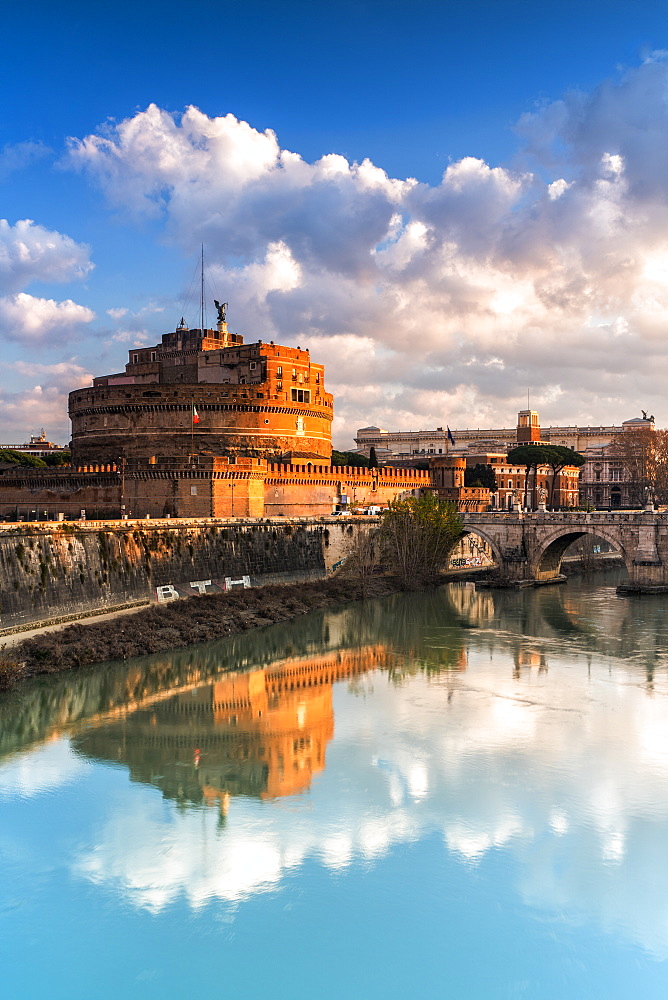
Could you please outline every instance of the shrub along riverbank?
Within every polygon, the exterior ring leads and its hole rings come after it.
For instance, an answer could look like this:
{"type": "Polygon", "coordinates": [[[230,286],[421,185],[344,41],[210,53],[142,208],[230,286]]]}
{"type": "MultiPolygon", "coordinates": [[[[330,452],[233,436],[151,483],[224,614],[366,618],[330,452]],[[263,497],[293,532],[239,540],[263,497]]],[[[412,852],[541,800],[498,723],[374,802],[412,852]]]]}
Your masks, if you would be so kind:
{"type": "Polygon", "coordinates": [[[160,605],[153,605],[131,615],[123,615],[107,621],[76,624],[30,638],[11,648],[0,650],[0,690],[7,690],[20,681],[37,675],[68,670],[112,660],[121,660],[210,641],[249,629],[291,619],[311,611],[366,597],[383,596],[400,590],[397,578],[390,576],[376,576],[364,581],[337,576],[332,578],[284,586],[272,586],[183,599],[160,605]]]}

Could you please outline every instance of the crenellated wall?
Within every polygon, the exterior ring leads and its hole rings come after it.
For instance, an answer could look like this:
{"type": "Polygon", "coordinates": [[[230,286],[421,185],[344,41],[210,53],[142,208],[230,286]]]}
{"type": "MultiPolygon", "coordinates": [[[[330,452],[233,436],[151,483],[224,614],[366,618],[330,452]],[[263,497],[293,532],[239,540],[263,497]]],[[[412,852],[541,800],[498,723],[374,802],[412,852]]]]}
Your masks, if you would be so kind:
{"type": "MultiPolygon", "coordinates": [[[[331,465],[314,461],[290,464],[268,463],[263,459],[240,456],[235,458],[200,456],[194,462],[168,460],[48,470],[23,469],[9,470],[0,474],[0,516],[29,521],[58,517],[79,518],[82,510],[88,518],[129,516],[140,517],[209,517],[328,516],[335,507],[348,508],[371,505],[385,507],[392,500],[430,487],[432,482],[429,471],[389,467],[374,469],[331,465]]],[[[484,506],[489,502],[485,491],[484,506]]]]}

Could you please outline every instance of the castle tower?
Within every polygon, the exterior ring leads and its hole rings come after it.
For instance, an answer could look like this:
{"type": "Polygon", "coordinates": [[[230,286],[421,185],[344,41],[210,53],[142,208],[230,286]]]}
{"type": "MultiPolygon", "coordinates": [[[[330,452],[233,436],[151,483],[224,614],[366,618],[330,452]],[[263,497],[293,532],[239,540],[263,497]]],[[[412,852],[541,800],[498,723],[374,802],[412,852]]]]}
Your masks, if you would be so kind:
{"type": "Polygon", "coordinates": [[[205,456],[210,460],[223,457],[290,462],[294,456],[328,463],[331,457],[331,427],[333,415],[333,396],[325,391],[324,367],[311,361],[309,350],[259,341],[245,345],[243,336],[229,331],[226,316],[227,303],[215,302],[218,314],[216,329],[191,329],[182,318],[174,331],[164,334],[159,344],[132,348],[125,371],[96,377],[92,387],[76,390],[69,395],[69,410],[72,421],[72,461],[77,467],[93,463],[117,464],[121,460],[159,464],[205,456]]]}
{"type": "Polygon", "coordinates": [[[464,474],[466,466],[466,460],[464,456],[451,454],[447,455],[430,457],[429,463],[433,482],[436,487],[443,489],[462,489],[464,485],[464,474]]]}

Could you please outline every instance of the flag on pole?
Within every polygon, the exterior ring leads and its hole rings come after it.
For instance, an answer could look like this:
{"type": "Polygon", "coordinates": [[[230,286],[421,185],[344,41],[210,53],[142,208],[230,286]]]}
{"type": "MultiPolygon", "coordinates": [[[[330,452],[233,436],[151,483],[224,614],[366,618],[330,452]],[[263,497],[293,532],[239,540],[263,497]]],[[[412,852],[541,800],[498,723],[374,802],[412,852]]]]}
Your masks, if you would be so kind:
{"type": "Polygon", "coordinates": [[[192,410],[192,420],[193,424],[197,424],[200,422],[200,418],[197,410],[195,405],[193,403],[192,410]]]}
{"type": "Polygon", "coordinates": [[[455,440],[451,431],[449,427],[447,427],[447,434],[449,442],[454,445],[455,444],[455,440]]]}

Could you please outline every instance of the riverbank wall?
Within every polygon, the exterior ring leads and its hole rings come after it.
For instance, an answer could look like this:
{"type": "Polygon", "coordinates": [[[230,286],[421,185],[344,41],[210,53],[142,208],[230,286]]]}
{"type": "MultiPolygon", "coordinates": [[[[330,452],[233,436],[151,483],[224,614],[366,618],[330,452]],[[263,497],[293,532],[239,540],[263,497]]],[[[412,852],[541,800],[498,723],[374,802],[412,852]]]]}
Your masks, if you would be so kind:
{"type": "Polygon", "coordinates": [[[326,577],[341,564],[357,533],[367,530],[377,519],[332,517],[315,519],[215,519],[132,521],[127,520],[71,523],[0,524],[0,633],[43,621],[148,602],[165,603],[183,597],[220,593],[235,588],[250,588],[275,583],[292,583],[326,577]]]}

